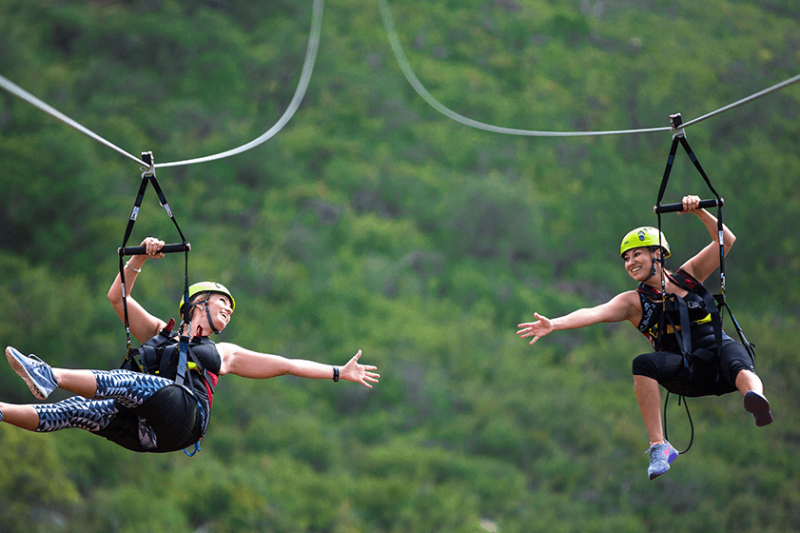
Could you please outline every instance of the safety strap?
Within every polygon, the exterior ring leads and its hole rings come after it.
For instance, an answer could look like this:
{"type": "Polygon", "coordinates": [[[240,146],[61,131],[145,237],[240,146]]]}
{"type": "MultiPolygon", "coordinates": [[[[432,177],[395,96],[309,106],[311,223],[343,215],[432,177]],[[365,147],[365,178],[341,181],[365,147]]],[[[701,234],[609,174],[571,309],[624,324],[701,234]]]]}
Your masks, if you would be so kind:
{"type": "MultiPolygon", "coordinates": [[[[682,203],[661,205],[665,193],[679,143],[684,148],[693,164],[705,181],[715,199],[701,200],[699,207],[704,208],[717,207],[717,224],[720,266],[720,295],[715,298],[706,290],[697,293],[705,301],[708,312],[712,314],[712,323],[719,357],[722,347],[722,316],[719,309],[723,306],[727,309],[741,338],[748,351],[754,356],[752,346],[744,340],[743,332],[734,319],[726,299],[725,274],[724,260],[725,254],[722,208],[724,201],[713,187],[709,178],[688,143],[680,113],[669,116],[674,135],[654,210],[658,219],[659,239],[661,239],[662,222],[661,217],[662,213],[683,211],[682,203]]],[[[686,348],[687,338],[691,353],[691,331],[682,324],[681,347],[684,359],[684,364],[688,364],[688,356],[686,348]]],[[[667,316],[666,309],[666,279],[662,267],[661,291],[663,316],[667,316]]],[[[664,429],[666,438],[666,409],[670,393],[668,392],[664,407],[664,429]]],[[[679,396],[679,403],[683,400],[691,424],[691,418],[685,398],[679,396]]],[[[682,453],[688,451],[693,441],[694,428],[692,423],[692,437],[688,447],[682,453]]],[[[684,310],[681,308],[681,322],[684,322],[684,310]]],[[[659,334],[659,349],[663,336],[659,334]]]]}
{"type": "MultiPolygon", "coordinates": [[[[674,334],[677,339],[683,358],[683,365],[685,369],[689,369],[689,358],[692,357],[692,338],[687,304],[683,298],[676,296],[669,302],[674,303],[678,309],[679,315],[680,328],[676,327],[671,317],[666,311],[666,304],[664,307],[661,323],[669,321],[672,326],[674,334]]],[[[679,406],[682,400],[683,402],[690,422],[691,432],[690,442],[686,449],[679,451],[679,454],[683,454],[689,451],[692,445],[694,437],[694,428],[686,399],[683,395],[678,395],[678,400],[679,406]]],[[[671,392],[668,389],[664,405],[663,426],[665,439],[668,440],[667,419],[667,406],[671,392]]],[[[659,343],[663,337],[659,336],[659,343]]]]}
{"type": "MultiPolygon", "coordinates": [[[[720,287],[723,301],[725,297],[725,278],[724,257],[725,257],[722,209],[724,202],[712,185],[708,176],[703,169],[699,161],[688,144],[684,129],[680,127],[682,123],[680,114],[669,116],[673,128],[676,132],[673,136],[673,140],[659,191],[657,200],[654,210],[657,215],[659,233],[662,228],[661,213],[683,211],[682,203],[678,203],[662,205],[661,202],[664,196],[674,162],[678,144],[682,145],[690,159],[701,175],[716,199],[701,200],[700,204],[701,208],[717,207],[717,226],[719,246],[720,268],[720,287]]],[[[666,294],[665,287],[665,280],[662,274],[662,295],[666,294]]]]}
{"type": "MultiPolygon", "coordinates": [[[[684,454],[689,451],[693,443],[694,437],[694,430],[693,421],[689,409],[687,399],[682,396],[678,396],[678,405],[680,406],[682,400],[684,405],[691,428],[691,432],[690,441],[687,447],[683,451],[679,451],[679,454],[684,454]]],[[[664,435],[665,440],[669,440],[668,434],[667,413],[667,408],[670,394],[668,390],[664,405],[663,421],[664,435]]]]}
{"type": "Polygon", "coordinates": [[[727,302],[720,295],[716,295],[715,298],[720,308],[720,315],[722,306],[727,310],[733,324],[742,343],[755,363],[756,356],[755,353],[755,345],[749,342],[745,336],[743,331],[735,317],[727,302]]]}
{"type": "MultiPolygon", "coordinates": [[[[181,243],[165,245],[159,252],[165,253],[184,252],[185,259],[184,304],[188,303],[189,280],[188,275],[188,253],[192,248],[186,240],[175,218],[163,192],[156,178],[154,161],[152,152],[142,152],[142,160],[150,166],[142,169],[142,179],[124,235],[122,245],[118,250],[119,260],[119,269],[121,284],[123,307],[123,317],[126,334],[126,362],[131,358],[131,337],[127,304],[127,291],[125,282],[124,263],[124,256],[141,255],[146,253],[145,246],[126,247],[127,242],[130,237],[139,212],[148,182],[152,184],[161,205],[166,211],[180,235],[181,243]]],[[[190,328],[184,329],[184,324],[189,325],[188,316],[188,305],[184,305],[184,323],[181,328],[180,344],[181,348],[181,360],[178,367],[178,375],[175,382],[180,385],[184,382],[189,339],[188,332],[190,328]]]]}

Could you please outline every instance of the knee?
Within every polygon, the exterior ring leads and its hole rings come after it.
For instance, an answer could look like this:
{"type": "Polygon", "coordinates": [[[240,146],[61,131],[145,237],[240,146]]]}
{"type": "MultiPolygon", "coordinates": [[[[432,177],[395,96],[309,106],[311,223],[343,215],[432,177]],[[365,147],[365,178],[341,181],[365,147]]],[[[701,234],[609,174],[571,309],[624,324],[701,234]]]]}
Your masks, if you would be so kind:
{"type": "Polygon", "coordinates": [[[652,360],[652,354],[642,354],[633,359],[632,365],[632,374],[655,378],[655,366],[652,360]]]}
{"type": "Polygon", "coordinates": [[[756,382],[760,383],[760,379],[751,368],[742,368],[735,371],[734,376],[734,383],[737,383],[741,381],[750,382],[748,383],[756,382]]]}
{"type": "Polygon", "coordinates": [[[732,359],[727,365],[723,364],[721,366],[721,373],[734,385],[740,381],[738,380],[744,380],[748,382],[753,381],[760,381],[756,375],[754,367],[749,359],[748,360],[738,359],[732,359]]]}

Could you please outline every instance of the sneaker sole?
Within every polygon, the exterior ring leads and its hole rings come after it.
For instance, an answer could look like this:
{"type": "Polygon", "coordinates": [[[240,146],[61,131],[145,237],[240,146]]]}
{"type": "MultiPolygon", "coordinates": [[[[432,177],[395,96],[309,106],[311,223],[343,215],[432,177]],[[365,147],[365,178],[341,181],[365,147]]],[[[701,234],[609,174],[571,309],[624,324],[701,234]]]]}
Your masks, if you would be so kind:
{"type": "Polygon", "coordinates": [[[28,372],[25,366],[17,356],[22,356],[23,355],[14,348],[9,346],[5,351],[9,363],[12,368],[24,381],[35,398],[42,400],[47,398],[48,394],[41,390],[28,372]]]}
{"type": "Polygon", "coordinates": [[[744,407],[746,411],[754,415],[756,426],[761,427],[768,425],[774,420],[770,410],[770,404],[764,397],[755,393],[747,392],[744,397],[744,407]]]}

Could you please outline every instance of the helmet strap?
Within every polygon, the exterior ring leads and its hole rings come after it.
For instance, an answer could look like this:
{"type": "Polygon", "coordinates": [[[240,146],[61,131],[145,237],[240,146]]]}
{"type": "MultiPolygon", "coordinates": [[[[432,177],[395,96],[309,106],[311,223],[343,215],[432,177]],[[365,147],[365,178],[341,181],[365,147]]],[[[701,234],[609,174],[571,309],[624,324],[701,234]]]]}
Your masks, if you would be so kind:
{"type": "Polygon", "coordinates": [[[209,307],[209,303],[210,297],[212,293],[209,293],[207,298],[206,298],[204,307],[207,318],[208,323],[212,330],[215,334],[219,334],[220,332],[216,327],[213,322],[213,320],[210,314],[209,307]]]}
{"type": "Polygon", "coordinates": [[[645,283],[652,277],[657,273],[656,264],[657,259],[654,253],[652,255],[651,253],[652,266],[651,270],[649,274],[646,279],[642,282],[645,283]]]}

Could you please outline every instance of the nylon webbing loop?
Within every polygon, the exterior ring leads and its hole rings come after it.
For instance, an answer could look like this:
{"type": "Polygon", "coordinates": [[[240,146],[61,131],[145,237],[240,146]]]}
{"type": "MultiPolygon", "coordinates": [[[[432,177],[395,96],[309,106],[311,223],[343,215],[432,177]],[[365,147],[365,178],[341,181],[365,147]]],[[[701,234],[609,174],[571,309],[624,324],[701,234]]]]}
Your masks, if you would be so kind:
{"type": "MultiPolygon", "coordinates": [[[[662,202],[673,166],[678,144],[682,146],[714,196],[717,197],[715,201],[703,200],[704,207],[710,204],[717,206],[717,226],[719,246],[720,268],[720,283],[723,300],[725,299],[725,285],[724,258],[725,254],[722,209],[724,202],[711,183],[709,178],[688,143],[682,124],[681,114],[679,113],[669,117],[672,128],[676,131],[674,135],[666,166],[660,187],[656,204],[654,208],[658,219],[659,239],[661,239],[662,220],[660,215],[664,212],[675,211],[682,211],[680,204],[672,204],[668,206],[662,206],[662,202]]],[[[662,268],[662,298],[665,297],[665,279],[662,268]]]]}
{"type": "MultiPolygon", "coordinates": [[[[712,317],[718,357],[721,353],[722,345],[722,315],[721,310],[723,306],[727,309],[742,341],[749,353],[754,357],[754,352],[751,344],[747,342],[726,301],[724,258],[725,254],[724,231],[722,212],[724,201],[717,192],[688,143],[682,123],[681,115],[678,113],[669,117],[674,135],[654,210],[658,216],[659,245],[661,245],[662,225],[661,214],[665,212],[682,211],[682,204],[671,204],[663,207],[661,203],[665,193],[679,143],[684,148],[693,164],[700,174],[716,199],[701,201],[701,208],[717,206],[717,224],[720,265],[720,295],[713,299],[708,291],[701,295],[712,317]]],[[[685,365],[690,354],[687,354],[687,338],[689,343],[688,349],[691,350],[691,333],[684,323],[684,315],[689,315],[681,308],[680,318],[682,323],[681,344],[685,365]]],[[[661,281],[662,310],[666,318],[666,277],[662,262],[661,281]]],[[[694,428],[685,397],[679,395],[679,403],[684,402],[691,427],[691,440],[684,453],[691,448],[694,436],[694,428]]],[[[665,439],[667,434],[667,406],[670,392],[665,399],[663,420],[665,439]]],[[[663,336],[659,334],[659,351],[663,336]]]]}
{"type": "MultiPolygon", "coordinates": [[[[684,454],[689,451],[693,443],[694,437],[694,428],[693,423],[686,398],[682,396],[678,395],[678,403],[680,407],[681,402],[683,402],[691,428],[690,441],[687,447],[683,451],[679,451],[679,454],[684,454]]],[[[667,413],[667,409],[670,393],[668,390],[664,405],[663,423],[664,431],[664,436],[665,440],[669,440],[668,434],[667,413]]]]}
{"type": "MultiPolygon", "coordinates": [[[[142,167],[141,182],[125,231],[122,244],[118,250],[119,262],[119,271],[121,284],[123,308],[123,318],[126,335],[126,360],[130,359],[131,345],[131,337],[127,301],[127,289],[125,281],[124,256],[142,254],[146,253],[144,247],[126,247],[139,213],[146,190],[148,182],[152,184],[161,205],[166,211],[173,223],[181,239],[181,244],[166,245],[160,250],[164,253],[183,251],[185,260],[184,293],[184,303],[188,303],[189,280],[188,275],[188,253],[191,247],[185,238],[175,218],[163,192],[156,178],[154,161],[152,152],[142,152],[142,159],[149,167],[142,167]]],[[[178,368],[181,384],[185,373],[185,358],[184,361],[184,369],[178,368]]],[[[187,334],[186,344],[188,350],[188,335],[187,334]]],[[[183,341],[181,345],[183,353],[183,341]]]]}

